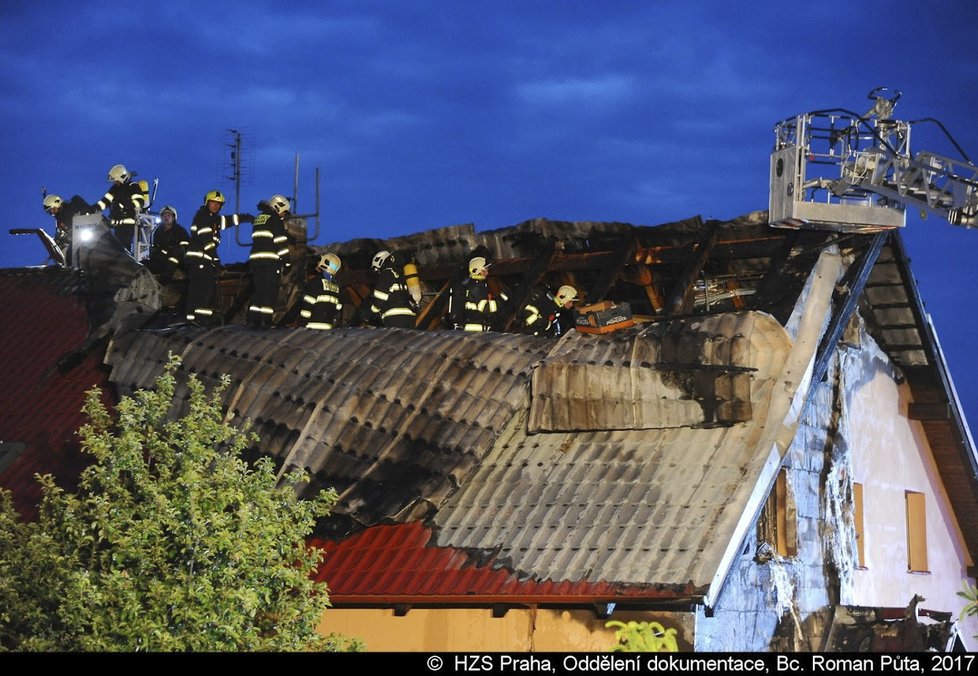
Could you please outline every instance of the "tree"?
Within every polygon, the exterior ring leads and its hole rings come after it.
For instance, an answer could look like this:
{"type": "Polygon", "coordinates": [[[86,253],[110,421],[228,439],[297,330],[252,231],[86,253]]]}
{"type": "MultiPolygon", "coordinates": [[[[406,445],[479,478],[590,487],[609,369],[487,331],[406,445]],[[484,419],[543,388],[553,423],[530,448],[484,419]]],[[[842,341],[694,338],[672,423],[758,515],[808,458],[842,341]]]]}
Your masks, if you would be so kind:
{"type": "Polygon", "coordinates": [[[75,495],[59,490],[52,475],[38,477],[44,489],[37,522],[19,522],[8,490],[0,493],[0,648],[11,650],[82,651],[214,651],[359,649],[359,642],[315,632],[329,603],[327,586],[312,579],[323,553],[305,545],[317,518],[325,516],[336,500],[335,491],[322,491],[312,499],[298,500],[294,486],[308,477],[296,472],[279,484],[269,457],[250,465],[240,455],[246,447],[259,441],[246,425],[240,430],[224,422],[219,398],[229,381],[227,377],[209,396],[195,375],[189,376],[187,413],[179,418],[171,415],[179,359],[172,356],[153,390],[142,390],[121,400],[113,417],[101,402],[97,388],[88,393],[84,410],[90,421],[79,430],[82,449],[94,456],[94,462],[83,472],[75,495]]]}
{"type": "MultiPolygon", "coordinates": [[[[968,580],[964,580],[963,585],[963,590],[957,592],[957,595],[967,601],[959,616],[959,621],[963,621],[967,617],[971,617],[978,616],[978,587],[971,585],[968,580]]],[[[978,640],[978,635],[974,637],[978,640]]]]}

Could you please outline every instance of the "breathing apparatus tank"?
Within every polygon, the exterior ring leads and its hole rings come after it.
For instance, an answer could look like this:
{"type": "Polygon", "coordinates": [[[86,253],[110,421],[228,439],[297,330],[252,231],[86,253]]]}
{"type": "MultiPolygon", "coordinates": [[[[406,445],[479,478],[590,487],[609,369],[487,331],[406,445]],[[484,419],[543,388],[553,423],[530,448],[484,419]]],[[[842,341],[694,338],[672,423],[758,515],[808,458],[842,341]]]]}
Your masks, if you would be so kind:
{"type": "Polygon", "coordinates": [[[418,270],[416,265],[412,260],[404,265],[404,272],[406,284],[410,294],[415,303],[420,303],[422,296],[422,291],[418,274],[418,270]]]}

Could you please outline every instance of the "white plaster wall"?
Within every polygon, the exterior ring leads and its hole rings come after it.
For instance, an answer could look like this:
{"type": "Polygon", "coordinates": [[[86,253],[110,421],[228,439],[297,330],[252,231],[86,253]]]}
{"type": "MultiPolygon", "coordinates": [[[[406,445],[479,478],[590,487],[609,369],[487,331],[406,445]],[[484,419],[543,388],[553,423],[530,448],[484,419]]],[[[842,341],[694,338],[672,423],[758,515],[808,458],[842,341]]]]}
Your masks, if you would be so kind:
{"type": "MultiPolygon", "coordinates": [[[[916,592],[927,600],[920,607],[959,614],[965,602],[955,595],[967,577],[968,555],[921,425],[905,417],[910,395],[907,384],[899,385],[880,355],[859,365],[863,373],[852,373],[852,362],[845,373],[850,388],[847,403],[849,443],[852,454],[852,480],[864,485],[864,528],[865,568],[854,571],[852,597],[842,601],[853,605],[905,607],[916,592]],[[907,569],[906,511],[905,492],[909,490],[925,494],[927,526],[928,573],[910,573],[907,569]]],[[[978,620],[973,618],[960,628],[967,643],[971,647],[978,630],[978,620]]]]}

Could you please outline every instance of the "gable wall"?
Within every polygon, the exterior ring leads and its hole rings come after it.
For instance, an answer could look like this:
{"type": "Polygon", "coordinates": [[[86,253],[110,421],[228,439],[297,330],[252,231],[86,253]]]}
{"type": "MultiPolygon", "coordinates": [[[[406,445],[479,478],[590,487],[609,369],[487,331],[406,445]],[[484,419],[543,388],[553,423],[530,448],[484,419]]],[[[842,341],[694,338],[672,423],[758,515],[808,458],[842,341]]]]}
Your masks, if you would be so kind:
{"type": "MultiPolygon", "coordinates": [[[[958,614],[965,603],[956,594],[962,587],[971,563],[921,425],[906,417],[907,405],[911,401],[908,384],[898,384],[889,365],[876,360],[872,369],[863,369],[865,377],[851,386],[847,400],[848,434],[852,451],[852,480],[864,485],[864,527],[865,567],[854,570],[847,602],[858,605],[899,607],[907,604],[914,593],[924,597],[921,607],[958,614]],[[929,573],[908,573],[905,491],[922,492],[925,497],[927,552],[929,573]]],[[[967,640],[978,633],[978,618],[973,617],[963,624],[962,631],[967,640]]],[[[846,372],[850,378],[857,369],[849,368],[846,372]]]]}
{"type": "MultiPolygon", "coordinates": [[[[696,612],[695,645],[697,651],[767,651],[782,620],[800,625],[808,615],[830,603],[831,574],[824,559],[822,541],[823,532],[822,477],[827,468],[825,453],[829,426],[833,416],[830,389],[822,387],[818,391],[787,452],[785,462],[789,495],[788,518],[795,521],[797,556],[787,558],[760,556],[756,527],[752,529],[728,577],[710,617],[702,607],[696,612]]],[[[808,637],[799,637],[806,645],[802,649],[818,649],[818,645],[808,645],[808,637]]]]}

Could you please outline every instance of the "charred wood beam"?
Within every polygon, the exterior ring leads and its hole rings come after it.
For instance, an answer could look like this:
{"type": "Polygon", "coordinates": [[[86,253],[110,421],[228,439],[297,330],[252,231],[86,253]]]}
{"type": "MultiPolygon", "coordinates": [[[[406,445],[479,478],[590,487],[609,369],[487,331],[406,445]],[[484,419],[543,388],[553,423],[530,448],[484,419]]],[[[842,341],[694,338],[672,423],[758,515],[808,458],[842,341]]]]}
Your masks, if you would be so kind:
{"type": "Polygon", "coordinates": [[[449,298],[452,282],[452,278],[448,278],[444,283],[432,301],[422,308],[416,320],[416,327],[420,329],[431,330],[441,329],[443,318],[448,313],[449,298]]]}
{"type": "MultiPolygon", "coordinates": [[[[232,280],[222,277],[219,282],[219,289],[224,288],[236,289],[233,293],[233,299],[228,308],[222,314],[222,319],[225,324],[230,322],[232,318],[243,312],[246,304],[250,299],[254,291],[253,283],[250,275],[246,275],[236,280],[232,280]]],[[[219,302],[224,303],[219,297],[219,302]]],[[[228,294],[220,294],[224,296],[228,294]]]]}
{"type": "Polygon", "coordinates": [[[362,324],[364,315],[370,302],[369,299],[372,293],[372,287],[358,283],[339,283],[344,304],[344,318],[349,325],[354,326],[358,326],[362,324]],[[347,307],[351,309],[351,313],[346,312],[347,307]]]}
{"type": "Polygon", "coordinates": [[[868,247],[848,269],[843,279],[841,290],[836,292],[835,299],[836,309],[822,338],[817,351],[808,393],[804,404],[806,408],[812,400],[814,392],[824,377],[830,360],[846,326],[857,306],[867,280],[889,234],[886,230],[874,235],[868,247]]]}
{"type": "Polygon", "coordinates": [[[543,280],[558,250],[558,242],[550,242],[532,264],[525,269],[521,282],[507,294],[509,298],[502,320],[502,331],[510,331],[520,311],[528,301],[533,291],[543,280]]]}
{"type": "Polygon", "coordinates": [[[670,315],[681,312],[689,312],[692,308],[693,300],[691,292],[696,282],[711,254],[717,242],[719,233],[716,221],[710,221],[705,226],[705,232],[700,241],[696,244],[695,255],[691,257],[687,265],[679,276],[666,307],[666,313],[670,315]]]}
{"type": "Polygon", "coordinates": [[[623,279],[627,282],[643,287],[649,302],[654,311],[657,313],[661,312],[666,303],[655,284],[655,274],[650,266],[646,264],[640,264],[635,266],[627,268],[623,272],[623,279]]]}
{"type": "Polygon", "coordinates": [[[798,231],[791,230],[785,235],[779,248],[772,258],[768,272],[760,284],[752,304],[753,308],[762,308],[767,306],[776,295],[778,290],[784,286],[784,280],[786,273],[788,259],[798,240],[799,235],[798,231]]]}
{"type": "Polygon", "coordinates": [[[589,304],[600,302],[608,293],[615,282],[621,277],[626,266],[635,259],[635,254],[638,248],[637,240],[631,239],[618,248],[607,266],[600,270],[597,280],[586,290],[585,297],[589,304]]]}

